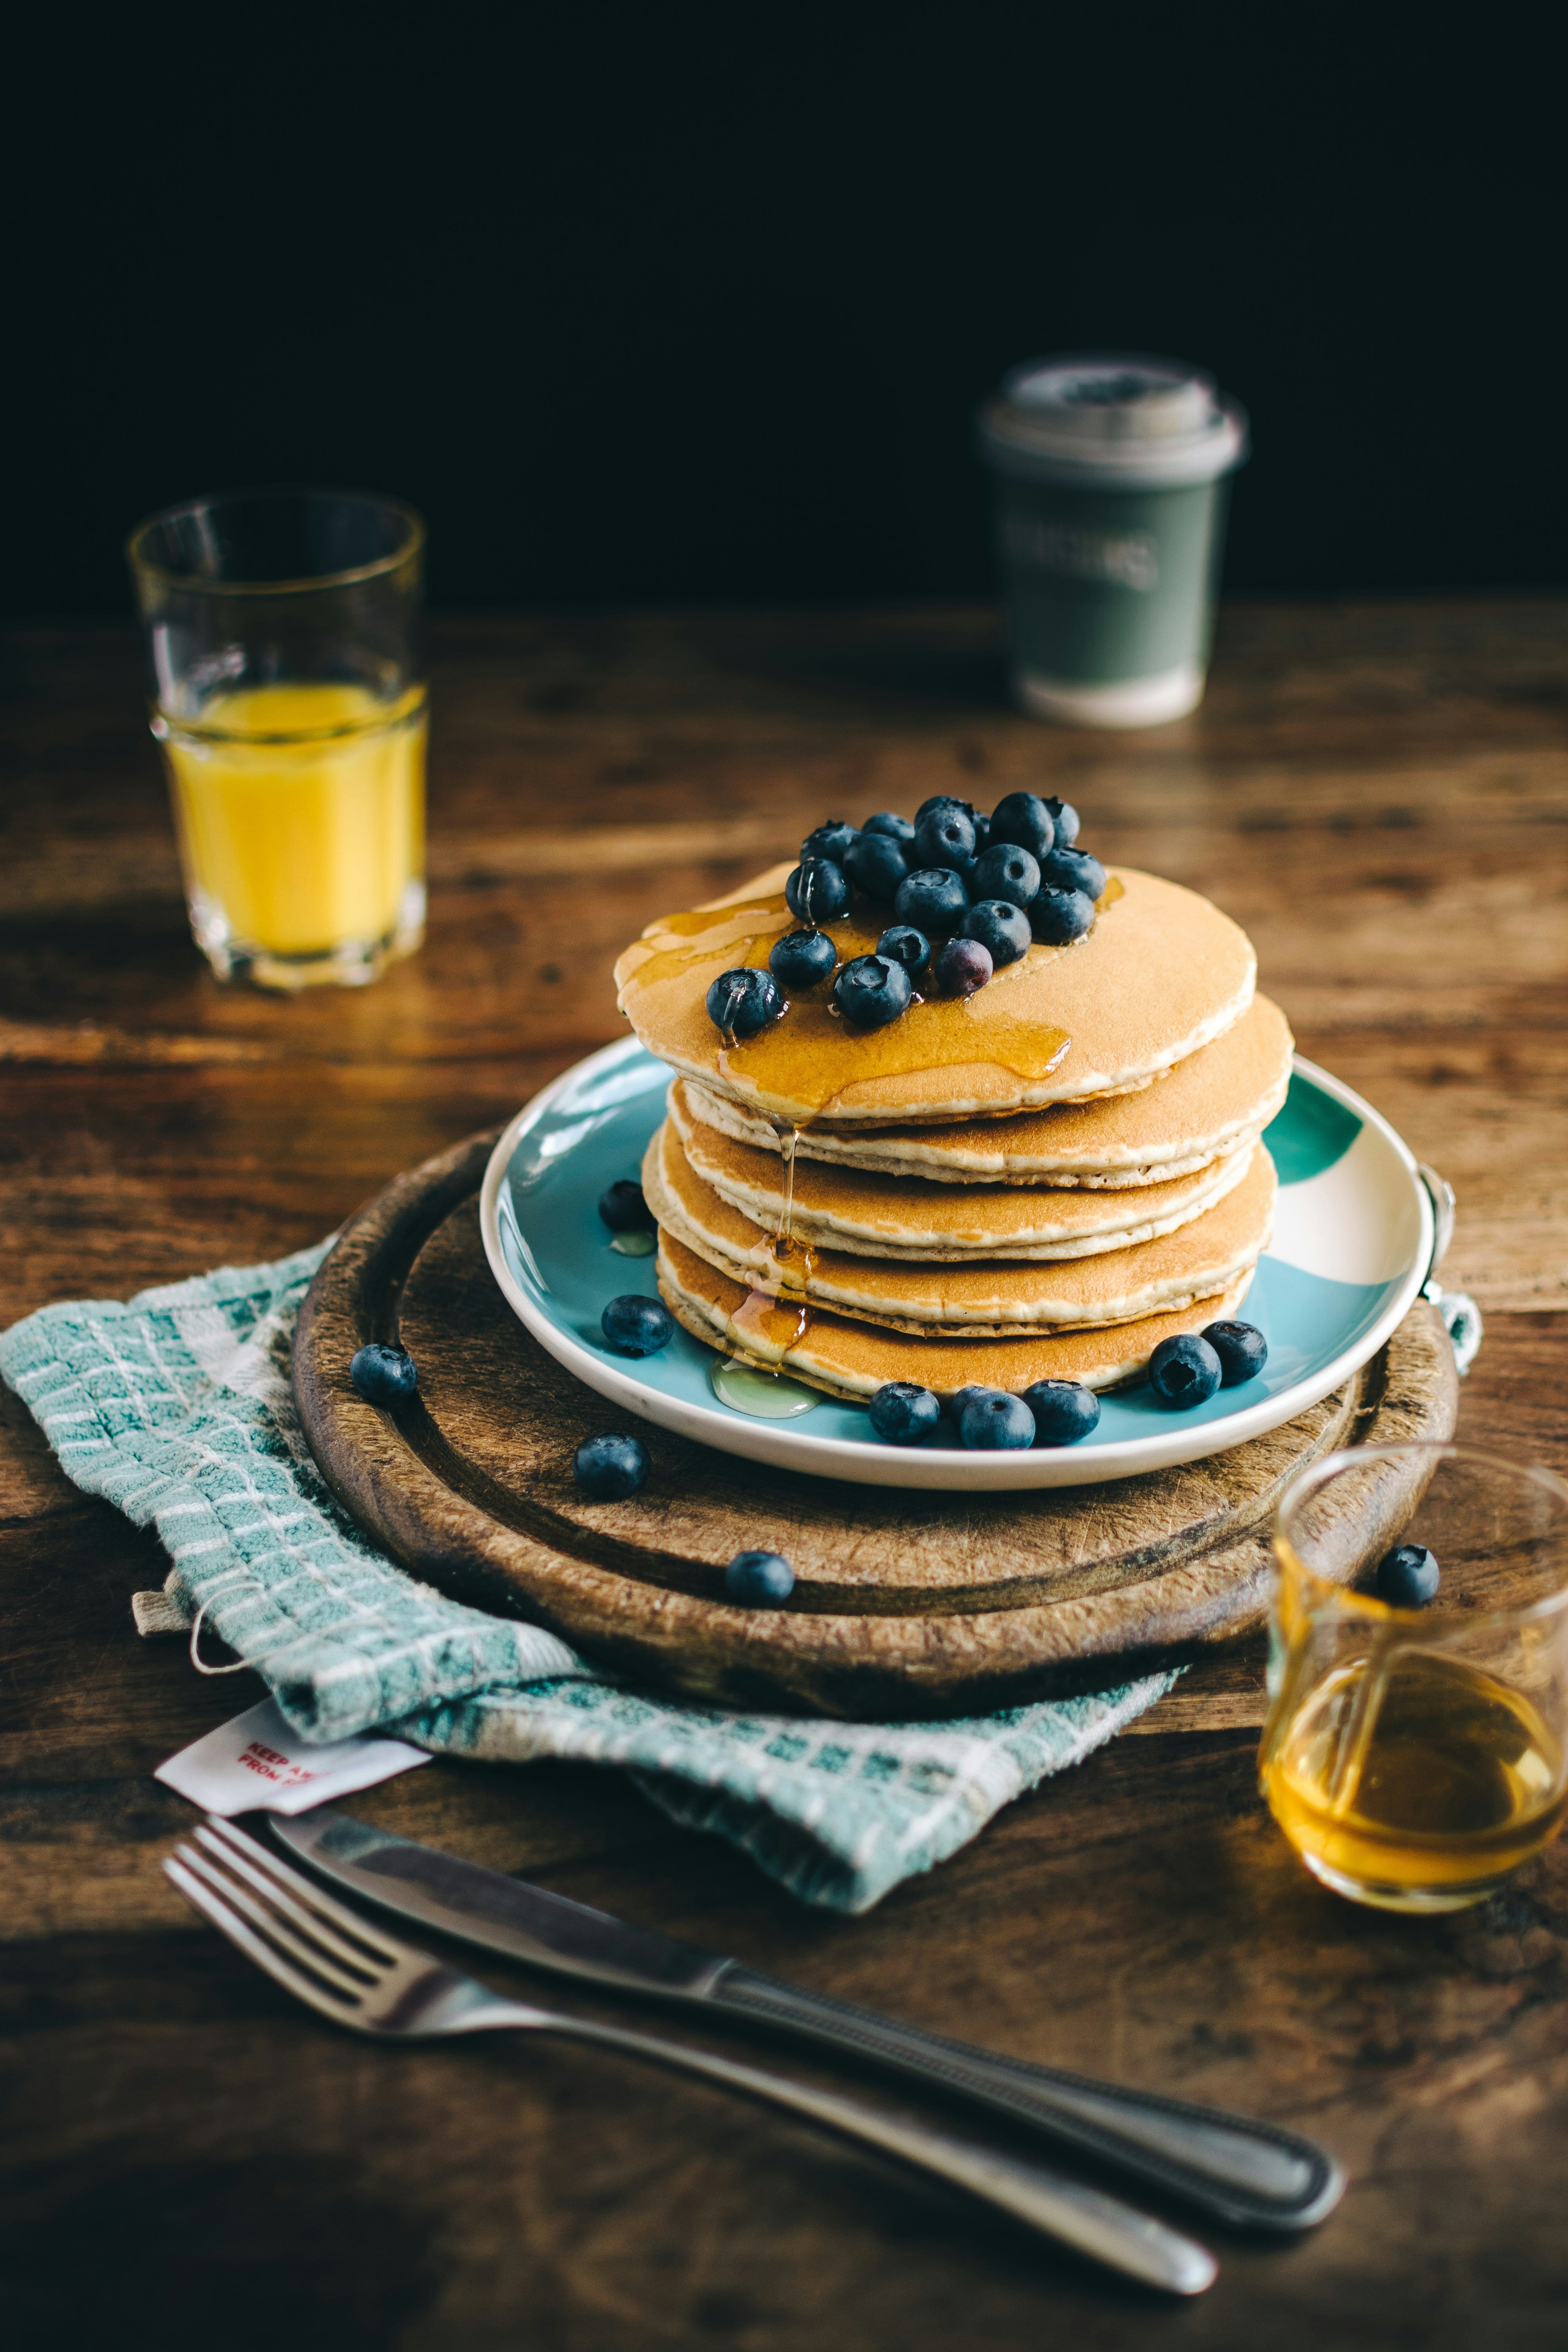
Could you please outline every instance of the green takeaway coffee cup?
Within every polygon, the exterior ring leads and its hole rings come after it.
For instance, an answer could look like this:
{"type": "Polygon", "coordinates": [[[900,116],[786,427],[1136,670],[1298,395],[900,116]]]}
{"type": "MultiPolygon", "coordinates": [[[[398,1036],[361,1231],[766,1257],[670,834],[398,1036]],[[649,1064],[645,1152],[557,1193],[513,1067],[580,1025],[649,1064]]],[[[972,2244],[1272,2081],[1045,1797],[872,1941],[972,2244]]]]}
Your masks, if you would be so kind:
{"type": "Polygon", "coordinates": [[[1009,619],[1014,684],[1024,709],[1067,724],[1118,728],[1157,724],[1191,711],[1204,693],[1230,476],[1247,455],[1247,420],[1242,408],[1217,394],[1212,379],[1174,361],[1121,354],[1071,354],[1036,361],[1013,371],[979,415],[979,450],[992,475],[994,538],[1009,619]]]}

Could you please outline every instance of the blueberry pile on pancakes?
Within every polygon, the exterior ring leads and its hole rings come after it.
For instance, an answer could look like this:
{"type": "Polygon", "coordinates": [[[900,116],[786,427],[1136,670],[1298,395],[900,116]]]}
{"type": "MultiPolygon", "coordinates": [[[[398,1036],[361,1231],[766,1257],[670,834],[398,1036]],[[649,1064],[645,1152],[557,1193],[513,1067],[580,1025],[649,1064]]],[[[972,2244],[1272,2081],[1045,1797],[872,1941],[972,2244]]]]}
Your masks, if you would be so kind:
{"type": "Polygon", "coordinates": [[[658,1288],[672,1316],[713,1349],[856,1402],[901,1381],[947,1398],[976,1386],[1020,1396],[1045,1381],[1105,1389],[1141,1376],[1161,1344],[1236,1315],[1269,1234],[1276,1177],[1260,1133],[1285,1098],[1292,1042],[1281,1013],[1255,992],[1255,955],[1243,931],[1198,893],[1092,856],[1067,803],[1018,792],[987,815],[944,795],[908,818],[884,811],[858,827],[832,820],[806,838],[800,857],[711,905],[660,919],[617,961],[619,1002],[641,1041],[673,1071],[667,1118],[646,1155],[642,1187],[658,1228],[658,1288]]]}

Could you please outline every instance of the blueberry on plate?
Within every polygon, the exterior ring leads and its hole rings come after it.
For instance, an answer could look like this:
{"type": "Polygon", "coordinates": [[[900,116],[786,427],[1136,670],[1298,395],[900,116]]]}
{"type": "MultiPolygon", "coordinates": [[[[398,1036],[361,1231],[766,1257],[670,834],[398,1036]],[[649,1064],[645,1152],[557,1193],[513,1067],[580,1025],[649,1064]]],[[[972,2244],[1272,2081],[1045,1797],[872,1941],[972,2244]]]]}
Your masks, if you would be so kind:
{"type": "Polygon", "coordinates": [[[1040,888],[1042,868],[1029,851],[1015,844],[998,844],[989,848],[978,858],[971,874],[965,878],[975,901],[1002,898],[1022,908],[1027,907],[1040,888]]]}
{"type": "Polygon", "coordinates": [[[1077,841],[1080,822],[1078,812],[1071,804],[1055,796],[1047,796],[1043,803],[1052,818],[1057,846],[1069,847],[1077,841]]]}
{"type": "Polygon", "coordinates": [[[748,966],[734,969],[719,976],[710,986],[705,1000],[709,1017],[727,1037],[747,1038],[757,1034],[784,1011],[784,1001],[775,980],[768,971],[748,966]]]}
{"type": "Polygon", "coordinates": [[[868,818],[861,830],[863,834],[886,836],[904,845],[913,844],[915,827],[911,821],[896,813],[880,812],[868,818]]]}
{"type": "Polygon", "coordinates": [[[1058,848],[1040,865],[1041,887],[1067,891],[1080,890],[1092,900],[1098,900],[1105,890],[1107,879],[1106,870],[1099,859],[1078,848],[1058,848]]]}
{"type": "Polygon", "coordinates": [[[835,943],[826,932],[813,929],[785,933],[775,942],[769,955],[769,970],[783,989],[798,991],[807,988],[827,977],[836,968],[838,959],[835,943]]]}
{"type": "Polygon", "coordinates": [[[883,931],[877,943],[877,953],[889,957],[902,964],[912,979],[923,971],[930,960],[931,950],[929,940],[918,929],[907,924],[897,924],[883,931]]]}
{"type": "Polygon", "coordinates": [[[1036,1440],[1036,1421],[1030,1407],[1024,1398],[1001,1391],[970,1400],[959,1418],[959,1432],[964,1448],[971,1450],[1020,1450],[1033,1445],[1036,1440]]]}
{"type": "Polygon", "coordinates": [[[831,820],[812,831],[802,843],[800,853],[802,861],[822,858],[842,865],[848,852],[859,837],[858,829],[839,820],[831,820]]]}
{"type": "Polygon", "coordinates": [[[995,970],[1023,959],[1031,942],[1030,919],[1025,911],[1006,899],[988,898],[971,908],[960,928],[960,936],[978,942],[987,950],[995,970]]]}
{"type": "Polygon", "coordinates": [[[1173,1406],[1185,1407],[1204,1402],[1220,1388],[1222,1378],[1221,1360],[1216,1351],[1204,1338],[1184,1333],[1161,1342],[1149,1359],[1148,1381],[1162,1402],[1173,1406]]]}
{"type": "Polygon", "coordinates": [[[963,1415],[970,1403],[977,1400],[1000,1396],[1007,1392],[981,1384],[967,1384],[940,1400],[943,1414],[952,1425],[952,1441],[960,1442],[959,1432],[963,1415]]]}
{"type": "Polygon", "coordinates": [[[414,1395],[417,1387],[417,1372],[414,1359],[403,1346],[373,1342],[360,1348],[350,1360],[350,1381],[362,1398],[379,1405],[391,1404],[414,1395]]]}
{"type": "Polygon", "coordinates": [[[932,965],[932,978],[939,992],[947,997],[969,998],[993,978],[994,961],[988,948],[976,939],[963,937],[952,939],[937,950],[932,965]]]}
{"type": "Polygon", "coordinates": [[[973,820],[967,805],[950,800],[930,809],[926,814],[917,819],[911,861],[923,868],[946,867],[959,869],[972,863],[976,850],[973,820]]]}
{"type": "Polygon", "coordinates": [[[676,1328],[673,1317],[658,1299],[627,1293],[612,1298],[602,1311],[601,1327],[610,1346],[621,1353],[639,1357],[654,1354],[669,1343],[676,1328]]]}
{"type": "Polygon", "coordinates": [[[834,984],[833,1001],[847,1022],[860,1029],[874,1029],[888,1025],[908,1008],[912,993],[910,974],[902,963],[885,954],[862,955],[842,968],[834,984]]]}
{"type": "Polygon", "coordinates": [[[778,1607],[787,1599],[795,1585],[795,1573],[786,1559],[773,1551],[748,1550],[736,1554],[724,1571],[725,1589],[731,1600],[741,1605],[756,1608],[778,1607]]]}
{"type": "Polygon", "coordinates": [[[1091,1434],[1100,1421],[1101,1411],[1099,1396],[1081,1383],[1059,1380],[1046,1380],[1032,1384],[1023,1395],[1034,1416],[1037,1444],[1048,1447],[1073,1444],[1091,1434]]]}
{"type": "Polygon", "coordinates": [[[1436,1558],[1428,1548],[1405,1543],[1393,1549],[1381,1559],[1374,1575],[1377,1596],[1394,1608],[1418,1609],[1427,1606],[1436,1595],[1441,1576],[1436,1558]]]}
{"type": "Polygon", "coordinates": [[[875,900],[891,902],[910,869],[910,857],[904,845],[884,835],[861,834],[844,858],[844,871],[856,888],[875,900]]]}
{"type": "Polygon", "coordinates": [[[656,1221],[647,1203],[640,1182],[631,1180],[618,1180],[605,1191],[598,1201],[598,1215],[613,1234],[650,1233],[656,1230],[656,1221]]]}
{"type": "Polygon", "coordinates": [[[1228,1320],[1207,1325],[1200,1336],[1212,1347],[1221,1362],[1223,1386],[1235,1386],[1262,1371],[1268,1355],[1268,1342],[1260,1329],[1247,1322],[1228,1320]]]}
{"type": "Polygon", "coordinates": [[[991,845],[1012,843],[1027,850],[1038,861],[1047,856],[1056,845],[1057,835],[1049,804],[1039,796],[1024,791],[1006,794],[991,814],[989,837],[991,845]]]}
{"type": "Polygon", "coordinates": [[[1095,920],[1095,902],[1082,891],[1043,887],[1027,911],[1033,939],[1046,945],[1066,945],[1087,934],[1095,920]]]}
{"type": "Polygon", "coordinates": [[[784,894],[789,909],[804,923],[814,926],[833,920],[847,911],[850,902],[850,885],[841,866],[832,860],[816,856],[803,859],[785,880],[784,894]]]}
{"type": "Polygon", "coordinates": [[[898,923],[912,925],[931,939],[947,938],[957,929],[968,908],[969,898],[963,877],[949,866],[914,871],[900,884],[893,900],[893,913],[898,923]]]}
{"type": "Polygon", "coordinates": [[[647,1452],[637,1437],[625,1434],[609,1434],[593,1437],[578,1448],[574,1458],[574,1476],[578,1486],[591,1500],[603,1501],[624,1499],[640,1489],[648,1475],[649,1465],[647,1452]]]}
{"type": "Polygon", "coordinates": [[[907,1381],[892,1381],[879,1387],[869,1402],[869,1417],[876,1434],[889,1444],[903,1445],[918,1444],[936,1429],[942,1411],[936,1395],[927,1389],[907,1381]]]}

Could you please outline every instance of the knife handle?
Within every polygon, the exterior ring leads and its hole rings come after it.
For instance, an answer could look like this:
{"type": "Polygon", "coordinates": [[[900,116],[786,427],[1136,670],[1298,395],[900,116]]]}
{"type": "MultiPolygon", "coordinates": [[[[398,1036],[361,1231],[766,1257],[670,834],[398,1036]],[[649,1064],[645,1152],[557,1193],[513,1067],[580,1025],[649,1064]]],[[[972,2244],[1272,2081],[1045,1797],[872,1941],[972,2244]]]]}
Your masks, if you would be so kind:
{"type": "Polygon", "coordinates": [[[1275,2126],[1005,2057],[831,1999],[735,1964],[722,1973],[706,1998],[712,2006],[886,2066],[925,2086],[960,2096],[1033,2126],[1177,2194],[1237,2224],[1302,2230],[1323,2219],[1342,2195],[1346,2179],[1338,2164],[1310,2140],[1275,2126]]]}

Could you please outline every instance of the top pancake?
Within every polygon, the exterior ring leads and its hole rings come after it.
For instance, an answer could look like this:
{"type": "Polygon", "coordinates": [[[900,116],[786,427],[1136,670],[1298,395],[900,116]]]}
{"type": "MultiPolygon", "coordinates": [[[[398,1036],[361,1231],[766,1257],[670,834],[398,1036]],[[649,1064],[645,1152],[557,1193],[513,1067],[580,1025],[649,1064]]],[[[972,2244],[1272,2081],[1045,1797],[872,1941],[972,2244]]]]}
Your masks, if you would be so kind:
{"type": "MultiPolygon", "coordinates": [[[[764,965],[774,940],[795,924],[782,898],[789,866],[779,866],[721,901],[654,922],[616,964],[619,1004],[647,1049],[685,1076],[764,1115],[832,1129],[955,1120],[1100,1096],[1143,1085],[1230,1028],[1252,1002],[1256,959],[1244,932],[1206,900],[1179,886],[1127,867],[1114,870],[1089,934],[1064,949],[1035,945],[972,998],[920,1003],[881,1031],[856,1032],[831,1012],[828,983],[801,992],[769,1029],[730,1048],[706,1013],[705,994],[713,979],[739,964],[764,965]]],[[[856,914],[826,926],[844,960],[874,950],[877,933],[856,914]]]]}
{"type": "MultiPolygon", "coordinates": [[[[879,1177],[915,1177],[954,1186],[1029,1186],[1087,1191],[1124,1191],[1163,1184],[1194,1174],[1257,1137],[1283,1105],[1289,1085],[1293,1041],[1283,1015],[1268,999],[1258,994],[1234,1026],[1142,1088],[1083,1104],[1061,1105],[1010,1117],[918,1128],[836,1131],[812,1126],[800,1133],[796,1160],[865,1171],[879,1177]]],[[[770,1120],[726,1097],[682,1080],[672,1092],[672,1106],[740,1144],[779,1155],[782,1140],[770,1120]]]]}

